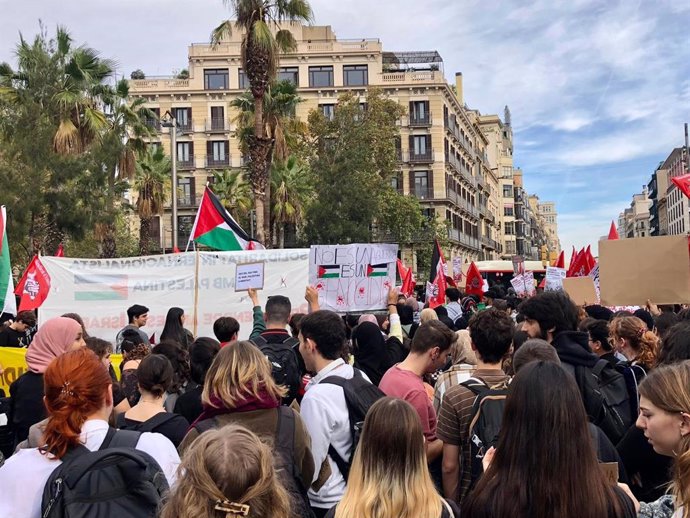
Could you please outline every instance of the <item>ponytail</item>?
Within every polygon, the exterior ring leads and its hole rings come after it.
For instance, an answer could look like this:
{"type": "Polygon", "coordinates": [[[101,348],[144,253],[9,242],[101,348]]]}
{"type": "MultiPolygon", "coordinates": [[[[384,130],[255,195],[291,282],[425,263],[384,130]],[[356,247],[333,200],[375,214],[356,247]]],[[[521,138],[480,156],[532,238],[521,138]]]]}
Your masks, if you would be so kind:
{"type": "Polygon", "coordinates": [[[659,340],[655,333],[649,330],[644,321],[634,316],[621,316],[613,319],[609,325],[609,331],[612,336],[622,338],[628,341],[631,348],[636,352],[635,361],[643,365],[646,369],[650,369],[656,366],[658,360],[659,346],[659,340]]]}
{"type": "Polygon", "coordinates": [[[44,453],[50,453],[60,460],[69,449],[78,445],[82,426],[88,417],[103,407],[108,387],[112,382],[107,370],[95,354],[87,348],[80,349],[63,354],[51,362],[44,375],[45,404],[49,415],[44,434],[44,453]]]}
{"type": "Polygon", "coordinates": [[[656,334],[649,330],[644,329],[641,335],[638,344],[638,348],[639,352],[637,357],[637,361],[646,367],[651,368],[657,365],[659,353],[659,339],[656,334]]]}

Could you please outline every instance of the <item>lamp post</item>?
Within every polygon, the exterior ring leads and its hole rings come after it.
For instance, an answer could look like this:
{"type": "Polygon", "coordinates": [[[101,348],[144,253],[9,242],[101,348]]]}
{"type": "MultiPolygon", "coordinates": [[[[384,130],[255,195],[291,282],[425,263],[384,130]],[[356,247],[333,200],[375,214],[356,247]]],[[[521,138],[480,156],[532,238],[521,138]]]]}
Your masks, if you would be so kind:
{"type": "Polygon", "coordinates": [[[176,144],[177,122],[175,118],[168,109],[161,121],[161,125],[164,127],[170,128],[171,144],[172,178],[172,249],[175,250],[178,246],[177,193],[177,155],[176,144]]]}

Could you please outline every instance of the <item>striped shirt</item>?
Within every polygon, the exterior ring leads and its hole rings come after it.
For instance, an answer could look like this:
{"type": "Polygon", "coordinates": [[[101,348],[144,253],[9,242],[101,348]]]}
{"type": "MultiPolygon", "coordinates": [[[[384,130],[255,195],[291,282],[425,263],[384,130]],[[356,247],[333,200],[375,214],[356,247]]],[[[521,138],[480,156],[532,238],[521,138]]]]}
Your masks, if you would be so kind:
{"type": "Polygon", "coordinates": [[[472,365],[462,363],[454,365],[446,371],[440,374],[434,387],[433,405],[437,415],[440,411],[441,403],[446,392],[451,388],[458,385],[470,378],[475,367],[472,365]]]}
{"type": "MultiPolygon", "coordinates": [[[[469,427],[475,396],[471,390],[461,385],[457,385],[448,389],[443,397],[437,424],[437,437],[445,443],[460,447],[460,458],[459,491],[454,500],[460,505],[463,498],[467,495],[471,482],[471,466],[470,449],[467,444],[468,440],[469,427]]],[[[489,386],[509,380],[509,376],[499,369],[477,369],[472,373],[472,377],[480,379],[489,386]]]]}

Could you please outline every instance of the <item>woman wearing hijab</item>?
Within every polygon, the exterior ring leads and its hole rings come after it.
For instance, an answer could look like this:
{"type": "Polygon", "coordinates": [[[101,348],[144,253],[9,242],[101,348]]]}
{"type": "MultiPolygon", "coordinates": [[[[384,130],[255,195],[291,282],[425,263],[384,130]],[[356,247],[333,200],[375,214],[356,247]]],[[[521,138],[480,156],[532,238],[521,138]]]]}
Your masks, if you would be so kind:
{"type": "Polygon", "coordinates": [[[85,346],[82,328],[78,322],[70,318],[64,317],[56,317],[44,323],[37,332],[27,350],[26,359],[28,370],[10,385],[12,423],[15,435],[15,444],[25,440],[28,436],[30,427],[46,418],[46,414],[43,401],[44,393],[43,375],[52,360],[68,351],[77,349],[85,346]]]}
{"type": "Polygon", "coordinates": [[[367,321],[363,321],[353,330],[352,341],[354,360],[354,366],[364,372],[373,384],[378,385],[386,370],[392,366],[387,355],[385,340],[377,324],[367,321]]]}

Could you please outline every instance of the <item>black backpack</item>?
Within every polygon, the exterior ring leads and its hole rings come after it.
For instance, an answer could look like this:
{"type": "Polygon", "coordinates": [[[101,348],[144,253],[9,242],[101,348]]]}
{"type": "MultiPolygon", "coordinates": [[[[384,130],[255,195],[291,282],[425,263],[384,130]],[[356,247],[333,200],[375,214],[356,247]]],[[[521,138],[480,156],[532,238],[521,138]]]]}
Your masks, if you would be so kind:
{"type": "Polygon", "coordinates": [[[349,461],[344,460],[331,444],[328,450],[330,456],[347,482],[353,456],[361,434],[364,420],[369,409],[375,402],[385,396],[381,390],[363,377],[361,371],[355,368],[353,376],[350,380],[333,374],[325,378],[320,382],[337,385],[343,389],[348,412],[352,444],[349,452],[349,461]]]}
{"type": "Polygon", "coordinates": [[[83,444],[69,450],[63,458],[63,463],[53,471],[44,488],[42,499],[42,518],[109,518],[117,516],[155,517],[163,495],[168,489],[168,483],[158,463],[150,455],[135,448],[141,434],[133,431],[120,431],[110,428],[100,449],[92,453],[83,444]]]}
{"type": "Polygon", "coordinates": [[[509,381],[499,383],[490,386],[480,379],[472,377],[460,384],[471,391],[475,395],[468,429],[467,438],[463,448],[469,449],[471,461],[470,471],[471,475],[471,488],[474,486],[483,473],[482,459],[489,449],[497,444],[505,407],[509,381]]]}
{"type": "Polygon", "coordinates": [[[613,444],[617,444],[637,417],[632,412],[633,407],[628,390],[628,384],[624,375],[619,372],[607,361],[600,358],[592,368],[580,365],[574,366],[575,378],[580,391],[589,420],[603,430],[613,444]]]}
{"type": "Polygon", "coordinates": [[[277,384],[285,386],[289,391],[288,395],[283,402],[288,405],[293,399],[297,398],[301,382],[301,372],[298,358],[298,354],[295,349],[299,346],[298,340],[293,337],[289,336],[281,342],[275,343],[269,343],[263,336],[259,335],[251,340],[268,359],[272,367],[272,377],[277,384]]]}
{"type": "MultiPolygon", "coordinates": [[[[278,417],[276,431],[276,439],[274,443],[274,466],[279,477],[290,497],[291,502],[292,516],[300,518],[315,518],[310,506],[307,492],[308,488],[304,488],[301,477],[301,468],[295,464],[295,452],[294,448],[296,425],[295,413],[290,407],[280,406],[278,410],[278,417]]],[[[209,430],[218,428],[219,424],[215,417],[196,423],[194,427],[200,435],[209,430]]]]}
{"type": "Polygon", "coordinates": [[[12,423],[12,405],[10,397],[5,397],[4,391],[0,388],[0,423],[5,423],[0,425],[0,452],[8,459],[14,451],[15,443],[15,435],[12,423]]]}

